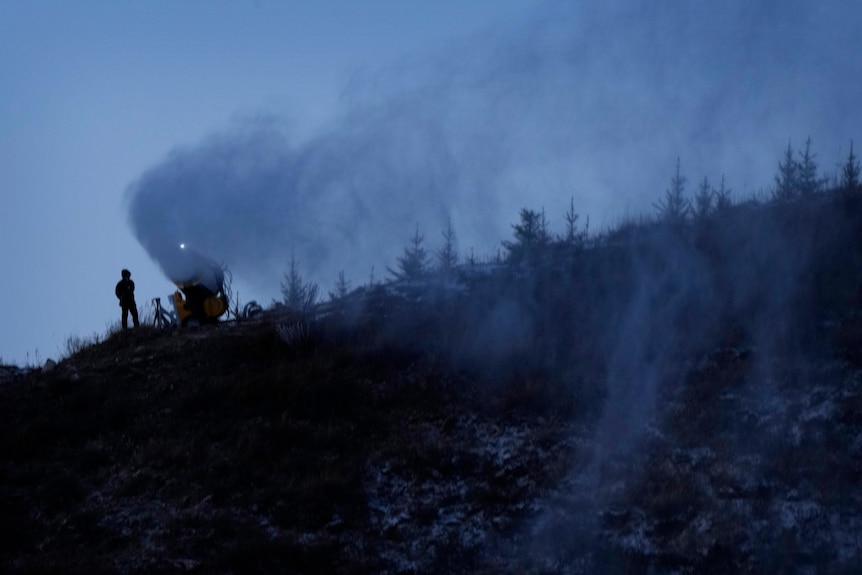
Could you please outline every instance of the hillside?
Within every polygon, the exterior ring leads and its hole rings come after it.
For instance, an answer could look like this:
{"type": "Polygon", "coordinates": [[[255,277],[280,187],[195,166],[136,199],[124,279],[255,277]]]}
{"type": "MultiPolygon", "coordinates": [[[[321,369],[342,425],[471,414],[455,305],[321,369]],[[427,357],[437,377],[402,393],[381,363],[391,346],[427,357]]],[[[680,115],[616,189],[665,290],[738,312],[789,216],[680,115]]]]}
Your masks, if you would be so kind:
{"type": "Polygon", "coordinates": [[[412,565],[445,569],[457,548],[460,565],[494,534],[514,530],[533,500],[564,475],[576,446],[567,426],[547,418],[519,417],[510,397],[483,406],[469,379],[441,368],[425,358],[386,353],[357,356],[316,343],[294,348],[282,343],[273,325],[265,321],[251,325],[223,325],[211,330],[166,334],[147,329],[120,334],[61,363],[52,373],[38,373],[2,386],[2,552],[8,567],[19,572],[170,572],[199,568],[204,572],[324,572],[377,572],[412,565]]]}
{"type": "Polygon", "coordinates": [[[10,376],[0,387],[0,562],[11,573],[501,573],[858,573],[862,567],[862,375],[860,287],[862,207],[857,199],[818,197],[801,203],[738,207],[719,218],[683,227],[655,224],[623,228],[591,246],[553,245],[521,264],[464,268],[451,278],[364,288],[315,318],[295,319],[272,311],[252,321],[170,332],[144,328],[115,335],[62,361],[55,368],[10,376]]]}

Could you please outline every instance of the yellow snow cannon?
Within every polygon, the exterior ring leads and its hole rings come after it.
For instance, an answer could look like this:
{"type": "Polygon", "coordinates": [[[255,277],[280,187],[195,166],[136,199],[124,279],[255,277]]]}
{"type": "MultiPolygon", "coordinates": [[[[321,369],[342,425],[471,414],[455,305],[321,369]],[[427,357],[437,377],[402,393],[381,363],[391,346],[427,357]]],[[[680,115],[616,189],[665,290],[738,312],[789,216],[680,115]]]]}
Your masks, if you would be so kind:
{"type": "Polygon", "coordinates": [[[181,249],[187,254],[187,261],[194,265],[185,267],[188,271],[193,269],[193,273],[188,275],[188,279],[180,280],[172,279],[178,290],[173,293],[173,301],[178,320],[181,326],[217,323],[219,318],[227,312],[229,307],[227,298],[224,292],[224,273],[222,268],[219,264],[192,251],[181,245],[181,249]]]}

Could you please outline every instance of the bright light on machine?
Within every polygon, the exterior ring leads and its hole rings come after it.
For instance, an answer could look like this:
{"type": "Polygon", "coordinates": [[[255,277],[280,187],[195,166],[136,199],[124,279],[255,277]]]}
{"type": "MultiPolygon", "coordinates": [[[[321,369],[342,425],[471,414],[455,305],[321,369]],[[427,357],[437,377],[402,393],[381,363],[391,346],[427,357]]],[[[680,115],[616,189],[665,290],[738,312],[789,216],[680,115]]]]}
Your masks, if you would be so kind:
{"type": "Polygon", "coordinates": [[[191,322],[200,324],[207,323],[217,323],[218,319],[227,312],[228,304],[224,291],[224,272],[219,264],[199,253],[184,242],[178,242],[179,251],[173,261],[174,267],[169,277],[179,289],[173,295],[175,309],[181,325],[185,326],[191,322]]]}

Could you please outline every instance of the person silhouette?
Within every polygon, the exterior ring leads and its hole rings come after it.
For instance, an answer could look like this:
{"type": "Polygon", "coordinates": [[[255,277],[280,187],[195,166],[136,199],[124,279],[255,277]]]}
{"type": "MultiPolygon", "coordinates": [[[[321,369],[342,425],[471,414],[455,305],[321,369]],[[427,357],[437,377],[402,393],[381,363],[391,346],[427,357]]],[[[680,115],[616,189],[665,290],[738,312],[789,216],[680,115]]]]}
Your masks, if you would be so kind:
{"type": "Polygon", "coordinates": [[[139,327],[139,321],[138,313],[134,296],[135,285],[131,279],[131,272],[124,268],[121,272],[122,279],[118,282],[115,288],[115,295],[119,300],[119,304],[122,309],[122,329],[128,329],[128,316],[131,312],[134,327],[139,327]]]}

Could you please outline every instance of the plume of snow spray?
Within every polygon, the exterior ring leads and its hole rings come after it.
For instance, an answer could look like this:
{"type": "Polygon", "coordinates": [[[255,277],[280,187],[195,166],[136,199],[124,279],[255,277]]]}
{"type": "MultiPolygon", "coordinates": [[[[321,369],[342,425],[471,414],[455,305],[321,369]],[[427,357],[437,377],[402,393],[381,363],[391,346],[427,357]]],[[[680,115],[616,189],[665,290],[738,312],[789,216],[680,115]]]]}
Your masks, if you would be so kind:
{"type": "Polygon", "coordinates": [[[341,113],[314,138],[297,142],[277,122],[258,119],[241,121],[196,145],[176,150],[133,182],[128,191],[129,219],[135,234],[153,258],[164,265],[167,250],[183,240],[230,267],[238,277],[275,289],[292,252],[315,280],[333,282],[340,269],[356,279],[392,263],[417,223],[434,238],[450,218],[462,246],[488,251],[505,236],[520,207],[563,210],[572,195],[580,212],[607,226],[626,209],[648,210],[663,189],[678,155],[689,174],[709,174],[715,182],[723,172],[737,188],[763,181],[789,137],[812,136],[816,144],[839,146],[858,107],[839,104],[859,100],[862,83],[858,62],[840,55],[859,42],[851,22],[858,11],[832,2],[723,2],[707,6],[678,1],[648,7],[626,3],[546,7],[518,29],[471,38],[438,55],[413,58],[402,65],[352,82],[341,113]]]}

